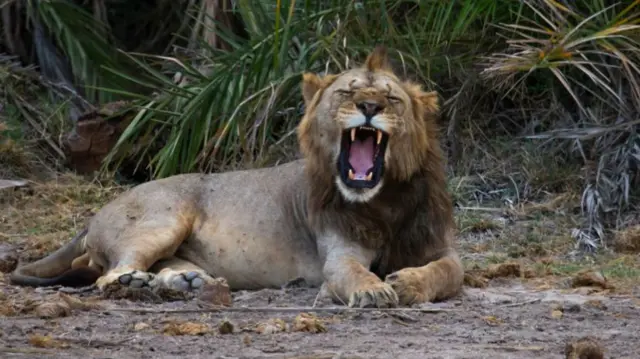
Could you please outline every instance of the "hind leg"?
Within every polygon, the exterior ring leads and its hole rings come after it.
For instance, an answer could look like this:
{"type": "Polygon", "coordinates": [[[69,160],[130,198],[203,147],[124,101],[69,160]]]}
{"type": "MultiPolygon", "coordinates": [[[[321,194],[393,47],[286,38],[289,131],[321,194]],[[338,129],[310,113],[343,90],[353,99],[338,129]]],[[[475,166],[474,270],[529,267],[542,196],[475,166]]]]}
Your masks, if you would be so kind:
{"type": "Polygon", "coordinates": [[[93,240],[87,243],[88,250],[91,254],[92,259],[96,259],[97,264],[103,268],[107,269],[106,273],[96,281],[97,289],[102,290],[111,285],[127,286],[137,288],[150,286],[156,277],[150,270],[154,263],[167,258],[171,258],[190,231],[190,227],[187,222],[165,217],[133,225],[120,233],[107,229],[93,240]],[[118,238],[107,245],[103,238],[118,238]],[[163,223],[160,227],[158,222],[163,223]]]}
{"type": "Polygon", "coordinates": [[[214,282],[214,278],[203,269],[193,263],[183,259],[175,257],[167,260],[162,260],[153,265],[151,271],[156,272],[155,278],[149,285],[153,287],[162,287],[180,291],[193,291],[202,288],[205,284],[214,282]]]}

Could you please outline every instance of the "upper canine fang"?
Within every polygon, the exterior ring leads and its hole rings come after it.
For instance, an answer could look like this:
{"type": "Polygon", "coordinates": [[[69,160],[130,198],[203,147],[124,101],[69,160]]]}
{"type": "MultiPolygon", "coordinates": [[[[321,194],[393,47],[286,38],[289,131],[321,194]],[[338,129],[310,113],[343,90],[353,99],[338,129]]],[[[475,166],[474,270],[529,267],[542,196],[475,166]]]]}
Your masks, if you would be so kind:
{"type": "Polygon", "coordinates": [[[377,140],[376,144],[379,145],[381,143],[382,137],[382,131],[378,130],[377,131],[377,140]]]}
{"type": "Polygon", "coordinates": [[[356,129],[355,127],[351,129],[351,134],[350,132],[351,138],[351,142],[354,142],[355,141],[356,133],[356,129]]]}

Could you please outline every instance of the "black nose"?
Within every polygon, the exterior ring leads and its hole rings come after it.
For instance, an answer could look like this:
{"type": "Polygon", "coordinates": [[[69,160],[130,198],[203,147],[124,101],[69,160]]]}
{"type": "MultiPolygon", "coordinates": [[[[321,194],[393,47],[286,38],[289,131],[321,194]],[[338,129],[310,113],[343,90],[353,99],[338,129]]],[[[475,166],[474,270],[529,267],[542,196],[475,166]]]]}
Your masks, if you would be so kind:
{"type": "Polygon", "coordinates": [[[383,110],[384,107],[380,104],[376,102],[370,101],[363,101],[358,103],[357,102],[356,107],[368,118],[370,118],[374,116],[383,110]]]}

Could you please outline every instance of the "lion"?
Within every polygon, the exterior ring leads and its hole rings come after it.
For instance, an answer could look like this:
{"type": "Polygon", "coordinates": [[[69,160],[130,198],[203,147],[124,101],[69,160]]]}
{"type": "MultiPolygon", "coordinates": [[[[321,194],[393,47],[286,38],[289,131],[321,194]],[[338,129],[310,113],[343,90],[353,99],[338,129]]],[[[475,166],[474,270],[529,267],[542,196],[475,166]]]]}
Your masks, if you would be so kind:
{"type": "Polygon", "coordinates": [[[232,290],[249,290],[281,287],[292,280],[302,279],[312,287],[320,287],[336,301],[352,307],[392,307],[444,300],[458,293],[463,283],[463,267],[454,246],[453,207],[447,191],[443,157],[437,137],[436,117],[439,110],[438,92],[426,92],[417,84],[399,79],[391,68],[385,47],[379,45],[368,56],[363,64],[338,74],[303,73],[301,88],[305,112],[296,130],[302,158],[276,166],[207,174],[181,174],[140,184],[105,205],[90,221],[86,230],[49,256],[18,268],[9,277],[13,284],[31,286],[84,286],[95,283],[99,291],[111,285],[134,287],[161,287],[182,291],[196,291],[217,277],[224,277],[232,290]]]}

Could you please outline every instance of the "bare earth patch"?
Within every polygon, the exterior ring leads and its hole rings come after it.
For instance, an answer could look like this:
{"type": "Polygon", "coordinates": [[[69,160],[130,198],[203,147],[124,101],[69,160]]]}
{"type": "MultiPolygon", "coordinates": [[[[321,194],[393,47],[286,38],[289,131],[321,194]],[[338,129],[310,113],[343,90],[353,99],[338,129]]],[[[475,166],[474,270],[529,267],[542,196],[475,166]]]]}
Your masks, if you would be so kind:
{"type": "MultiPolygon", "coordinates": [[[[101,295],[92,290],[73,291],[63,288],[21,288],[8,285],[0,272],[0,357],[5,358],[312,358],[524,358],[579,358],[580,350],[603,350],[605,358],[639,358],[640,354],[637,335],[640,331],[639,260],[628,244],[623,255],[606,250],[590,255],[577,254],[569,235],[574,217],[546,207],[543,212],[511,214],[501,210],[484,212],[462,211],[458,212],[459,246],[468,274],[464,293],[449,301],[403,311],[370,310],[366,311],[347,310],[324,300],[317,300],[318,288],[293,287],[277,290],[232,292],[232,305],[226,309],[211,310],[212,295],[199,297],[145,293],[128,294],[117,292],[101,295]],[[131,311],[141,307],[149,312],[131,311]]],[[[69,240],[102,205],[125,188],[88,183],[72,176],[62,176],[54,181],[0,192],[0,245],[0,259],[8,258],[5,270],[15,265],[15,258],[30,261],[42,256],[69,240]]],[[[629,233],[624,244],[634,243],[629,233]]]]}
{"type": "MultiPolygon", "coordinates": [[[[103,300],[88,308],[73,309],[67,316],[42,320],[33,312],[9,316],[0,321],[0,357],[113,358],[284,358],[561,358],[568,343],[587,336],[594,338],[604,349],[607,358],[637,358],[640,354],[637,338],[640,327],[639,303],[630,296],[612,296],[588,295],[552,290],[535,291],[513,281],[508,286],[492,286],[484,289],[466,288],[465,293],[450,301],[426,307],[437,311],[422,312],[418,310],[398,313],[383,311],[356,311],[322,312],[321,307],[335,307],[330,303],[322,302],[314,313],[310,309],[317,295],[317,289],[301,288],[234,293],[233,311],[210,312],[195,300],[166,302],[161,304],[124,300],[103,300]],[[293,310],[268,312],[241,311],[240,307],[261,308],[291,307],[293,310]],[[307,330],[308,326],[300,325],[301,318],[321,326],[325,330],[307,330]],[[154,313],[119,312],[126,308],[146,308],[154,313]]],[[[53,290],[32,290],[2,285],[2,296],[38,302],[57,298],[53,290]]],[[[96,293],[71,294],[86,301],[96,293]]]]}

